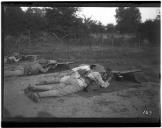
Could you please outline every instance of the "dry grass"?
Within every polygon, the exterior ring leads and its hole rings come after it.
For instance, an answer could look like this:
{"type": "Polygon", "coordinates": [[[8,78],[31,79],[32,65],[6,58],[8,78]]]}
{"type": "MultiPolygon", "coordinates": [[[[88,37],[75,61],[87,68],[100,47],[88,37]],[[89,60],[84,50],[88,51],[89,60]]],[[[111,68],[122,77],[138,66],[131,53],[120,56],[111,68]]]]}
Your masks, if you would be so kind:
{"type": "Polygon", "coordinates": [[[152,116],[159,117],[159,93],[157,93],[159,90],[159,80],[157,76],[160,70],[160,52],[159,48],[150,48],[144,49],[132,48],[120,47],[100,46],[94,45],[92,46],[66,45],[49,41],[45,43],[41,42],[36,45],[29,45],[25,47],[21,47],[23,54],[37,54],[42,56],[46,58],[55,59],[59,61],[74,61],[75,65],[83,63],[98,63],[103,65],[108,66],[114,70],[124,70],[136,68],[139,68],[143,70],[143,76],[140,76],[140,78],[145,77],[149,81],[145,81],[140,85],[129,82],[117,82],[113,81],[110,87],[106,89],[105,88],[95,92],[79,92],[79,93],[57,98],[48,98],[42,99],[41,103],[37,104],[34,103],[30,100],[23,94],[22,90],[27,87],[29,83],[35,83],[43,79],[53,79],[54,74],[45,74],[32,76],[20,77],[6,78],[4,81],[4,106],[6,109],[4,113],[5,116],[20,117],[19,115],[26,117],[80,117],[143,117],[148,116],[142,114],[145,105],[153,112],[152,116]]]}
{"type": "MultiPolygon", "coordinates": [[[[134,68],[139,68],[144,70],[146,74],[146,75],[150,75],[149,79],[153,79],[150,77],[157,76],[160,71],[160,48],[147,48],[143,49],[126,47],[114,47],[107,45],[102,45],[93,44],[93,41],[88,43],[94,45],[76,45],[74,41],[72,46],[72,42],[71,45],[67,45],[68,41],[63,43],[54,40],[50,40],[50,39],[45,42],[40,41],[40,42],[36,41],[31,44],[26,45],[22,45],[20,48],[20,52],[23,54],[35,54],[39,55],[48,59],[55,59],[59,61],[74,61],[77,66],[77,64],[86,63],[90,64],[93,63],[98,63],[111,68],[114,70],[126,70],[134,68]]],[[[17,51],[15,48],[14,50],[10,50],[13,51],[17,51]]]]}

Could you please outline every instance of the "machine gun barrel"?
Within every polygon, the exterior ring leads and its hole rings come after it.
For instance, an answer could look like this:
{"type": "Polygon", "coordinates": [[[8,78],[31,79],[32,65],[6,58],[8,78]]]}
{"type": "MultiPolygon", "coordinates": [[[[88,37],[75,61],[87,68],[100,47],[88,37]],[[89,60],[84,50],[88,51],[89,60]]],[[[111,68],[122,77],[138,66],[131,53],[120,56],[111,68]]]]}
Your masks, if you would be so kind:
{"type": "Polygon", "coordinates": [[[141,72],[143,71],[139,69],[135,69],[133,70],[121,71],[110,71],[114,74],[125,74],[132,73],[141,72]]]}

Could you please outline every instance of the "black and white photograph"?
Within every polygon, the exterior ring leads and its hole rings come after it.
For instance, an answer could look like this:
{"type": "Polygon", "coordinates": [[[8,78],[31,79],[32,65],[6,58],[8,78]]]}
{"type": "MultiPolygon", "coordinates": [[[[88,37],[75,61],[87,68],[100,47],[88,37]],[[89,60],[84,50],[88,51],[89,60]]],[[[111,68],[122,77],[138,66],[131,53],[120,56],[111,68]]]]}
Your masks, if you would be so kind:
{"type": "Polygon", "coordinates": [[[63,122],[63,118],[84,119],[90,118],[109,119],[146,119],[150,120],[153,119],[152,123],[159,123],[161,107],[160,100],[160,81],[161,77],[160,66],[160,42],[161,22],[160,1],[158,2],[122,2],[95,2],[17,2],[1,2],[2,28],[2,107],[2,120],[15,119],[48,119],[59,119],[63,122]]]}

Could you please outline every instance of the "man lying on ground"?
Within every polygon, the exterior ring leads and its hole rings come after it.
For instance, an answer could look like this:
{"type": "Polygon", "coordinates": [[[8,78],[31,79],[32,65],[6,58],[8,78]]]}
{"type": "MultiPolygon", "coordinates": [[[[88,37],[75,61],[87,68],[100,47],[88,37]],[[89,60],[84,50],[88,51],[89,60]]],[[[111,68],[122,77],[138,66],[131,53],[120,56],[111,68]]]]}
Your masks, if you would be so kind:
{"type": "Polygon", "coordinates": [[[51,81],[46,81],[46,85],[42,85],[42,82],[40,86],[36,85],[29,85],[24,91],[27,96],[31,99],[36,102],[40,101],[40,98],[46,97],[50,97],[55,96],[55,97],[60,96],[62,96],[80,91],[81,91],[91,84],[91,81],[95,81],[96,83],[97,84],[102,87],[107,88],[110,84],[108,80],[104,81],[100,73],[105,71],[103,67],[104,66],[96,65],[98,66],[92,65],[83,65],[76,68],[72,69],[72,72],[68,75],[67,73],[67,75],[60,78],[53,78],[53,80],[51,81]]]}
{"type": "Polygon", "coordinates": [[[15,63],[19,62],[21,58],[20,59],[20,54],[15,52],[11,55],[12,56],[6,57],[4,59],[4,63],[15,63]]]}
{"type": "MultiPolygon", "coordinates": [[[[86,64],[83,64],[79,65],[79,66],[67,71],[68,72],[60,73],[58,77],[60,77],[60,78],[65,76],[66,75],[70,75],[77,71],[79,71],[81,73],[83,71],[89,72],[92,71],[99,72],[101,76],[104,81],[108,80],[108,82],[110,82],[113,76],[111,72],[111,69],[107,68],[105,69],[102,65],[96,64],[90,64],[92,65],[86,64]]],[[[36,84],[37,85],[41,85],[52,84],[54,82],[55,84],[55,79],[51,79],[53,80],[44,80],[36,84]]],[[[85,88],[85,92],[86,90],[86,89],[88,86],[85,88]]],[[[92,84],[94,81],[91,81],[92,84]]]]}
{"type": "Polygon", "coordinates": [[[4,75],[5,77],[10,76],[18,76],[27,75],[31,75],[40,73],[44,73],[48,71],[51,67],[52,66],[45,66],[48,65],[50,63],[49,60],[43,59],[41,59],[35,62],[29,63],[28,63],[22,66],[16,67],[18,68],[12,71],[4,71],[4,75]]]}

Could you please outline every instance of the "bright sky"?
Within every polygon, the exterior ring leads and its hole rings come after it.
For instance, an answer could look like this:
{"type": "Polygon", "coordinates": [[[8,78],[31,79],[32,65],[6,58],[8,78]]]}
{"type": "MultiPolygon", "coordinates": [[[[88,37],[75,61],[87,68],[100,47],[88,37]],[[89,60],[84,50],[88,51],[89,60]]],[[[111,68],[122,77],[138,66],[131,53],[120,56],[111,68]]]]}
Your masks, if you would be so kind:
{"type": "MultiPolygon", "coordinates": [[[[83,15],[88,18],[89,17],[91,17],[92,20],[96,20],[101,22],[104,25],[106,25],[110,23],[116,24],[115,15],[115,11],[116,7],[80,7],[80,12],[77,14],[81,17],[83,17],[83,15]]],[[[155,19],[157,15],[160,10],[160,8],[158,7],[140,7],[139,9],[141,13],[141,17],[142,21],[143,22],[148,19],[155,19]]],[[[21,9],[26,10],[26,8],[24,7],[21,9]]]]}
{"type": "MultiPolygon", "coordinates": [[[[80,11],[79,16],[83,17],[84,14],[87,17],[91,17],[91,19],[101,21],[102,24],[105,25],[109,24],[110,23],[116,24],[115,16],[116,12],[115,14],[116,7],[82,7],[81,9],[81,13],[80,11]]],[[[140,7],[139,9],[141,13],[141,19],[143,23],[146,19],[155,19],[158,13],[159,10],[160,12],[160,8],[158,7],[140,7]]]]}

